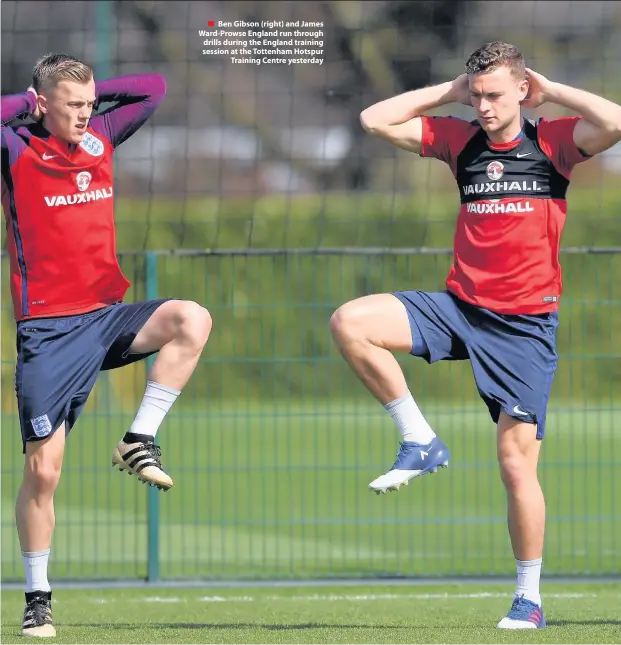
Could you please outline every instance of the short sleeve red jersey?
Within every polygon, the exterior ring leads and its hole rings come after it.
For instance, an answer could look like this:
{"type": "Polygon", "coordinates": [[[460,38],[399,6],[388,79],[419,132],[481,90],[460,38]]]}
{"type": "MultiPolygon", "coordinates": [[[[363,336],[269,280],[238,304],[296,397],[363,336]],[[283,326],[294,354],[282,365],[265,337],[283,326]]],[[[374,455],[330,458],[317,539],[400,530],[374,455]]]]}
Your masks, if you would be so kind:
{"type": "Polygon", "coordinates": [[[505,314],[535,314],[557,310],[562,290],[562,273],[559,259],[560,241],[567,213],[566,194],[572,169],[576,164],[588,159],[573,142],[573,130],[580,117],[569,117],[551,120],[525,121],[522,133],[516,140],[505,144],[492,144],[479,124],[451,117],[422,117],[423,133],[421,156],[437,158],[448,164],[458,184],[461,204],[454,239],[454,260],[446,282],[447,289],[459,298],[472,304],[505,314]]]}

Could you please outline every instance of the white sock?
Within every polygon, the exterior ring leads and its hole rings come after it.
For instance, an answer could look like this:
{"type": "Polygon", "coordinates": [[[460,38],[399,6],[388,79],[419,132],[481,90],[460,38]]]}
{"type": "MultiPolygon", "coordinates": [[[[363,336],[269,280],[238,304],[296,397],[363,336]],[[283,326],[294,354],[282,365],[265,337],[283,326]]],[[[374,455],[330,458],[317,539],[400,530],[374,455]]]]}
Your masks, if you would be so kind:
{"type": "Polygon", "coordinates": [[[22,552],[22,559],[26,577],[26,592],[29,593],[35,591],[51,591],[47,576],[48,562],[49,561],[50,549],[37,552],[22,552]]]}
{"type": "Polygon", "coordinates": [[[535,560],[525,561],[516,560],[517,572],[517,586],[514,596],[522,596],[541,607],[540,584],[540,577],[542,565],[542,559],[540,558],[535,560]]]}
{"type": "Polygon", "coordinates": [[[131,427],[129,431],[134,434],[147,435],[154,438],[164,418],[181,392],[163,385],[151,381],[147,381],[145,393],[139,409],[131,427]]]}
{"type": "Polygon", "coordinates": [[[393,419],[402,436],[404,441],[412,442],[420,445],[427,445],[437,436],[423,416],[409,391],[407,391],[405,395],[383,406],[393,419]]]}

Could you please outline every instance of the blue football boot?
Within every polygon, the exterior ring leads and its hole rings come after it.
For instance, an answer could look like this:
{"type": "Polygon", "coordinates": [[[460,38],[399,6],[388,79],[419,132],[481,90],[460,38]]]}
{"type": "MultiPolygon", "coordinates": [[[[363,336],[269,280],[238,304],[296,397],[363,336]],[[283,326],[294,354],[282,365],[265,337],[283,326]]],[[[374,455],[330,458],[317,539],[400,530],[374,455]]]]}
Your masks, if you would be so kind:
{"type": "Polygon", "coordinates": [[[379,494],[399,490],[401,486],[407,485],[411,479],[429,473],[437,472],[438,468],[447,467],[450,455],[448,447],[436,436],[429,444],[424,446],[414,443],[405,441],[400,444],[400,449],[393,465],[390,470],[370,483],[369,488],[379,494]]]}
{"type": "Polygon", "coordinates": [[[541,607],[533,602],[521,596],[514,598],[510,611],[496,626],[500,629],[540,629],[546,627],[546,621],[541,607]]]}

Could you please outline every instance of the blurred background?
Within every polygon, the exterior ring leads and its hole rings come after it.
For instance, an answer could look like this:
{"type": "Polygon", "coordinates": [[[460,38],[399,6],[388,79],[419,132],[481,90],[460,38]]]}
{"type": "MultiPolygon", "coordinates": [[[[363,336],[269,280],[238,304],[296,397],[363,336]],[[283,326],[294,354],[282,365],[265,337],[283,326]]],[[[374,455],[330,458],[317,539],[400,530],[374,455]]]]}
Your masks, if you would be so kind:
{"type": "MultiPolygon", "coordinates": [[[[442,290],[448,269],[459,194],[445,165],[394,149],[363,132],[358,113],[368,105],[398,93],[455,78],[472,51],[490,40],[505,40],[520,47],[529,66],[551,78],[621,101],[621,1],[483,1],[142,2],[138,1],[2,2],[2,95],[26,90],[36,58],[52,50],[76,55],[92,65],[98,78],[157,71],[167,77],[168,95],[151,120],[116,152],[116,205],[119,257],[132,286],[127,300],[170,296],[194,299],[210,309],[215,327],[199,368],[159,432],[164,465],[177,484],[165,497],[110,469],[111,451],[132,420],[144,390],[146,363],[102,375],[68,444],[63,480],[56,495],[57,520],[50,579],[220,579],[497,575],[513,573],[514,565],[506,532],[504,495],[495,459],[495,429],[478,395],[468,363],[426,365],[408,357],[401,358],[412,391],[426,417],[452,449],[452,467],[393,496],[375,498],[366,485],[391,465],[399,443],[391,421],[351,374],[331,344],[328,318],[341,303],[364,294],[402,289],[442,290]],[[233,65],[227,57],[203,56],[199,31],[211,20],[302,20],[323,22],[323,65],[233,65]]],[[[621,410],[621,148],[617,146],[574,170],[562,259],[565,286],[559,334],[560,365],[552,392],[541,472],[549,513],[545,571],[549,576],[621,573],[621,440],[612,423],[621,410]]],[[[23,577],[12,511],[22,469],[21,443],[13,389],[15,348],[6,255],[2,258],[2,580],[23,577]]],[[[553,104],[525,116],[554,118],[571,113],[553,104]]],[[[467,106],[447,106],[434,113],[474,118],[467,106]]]]}

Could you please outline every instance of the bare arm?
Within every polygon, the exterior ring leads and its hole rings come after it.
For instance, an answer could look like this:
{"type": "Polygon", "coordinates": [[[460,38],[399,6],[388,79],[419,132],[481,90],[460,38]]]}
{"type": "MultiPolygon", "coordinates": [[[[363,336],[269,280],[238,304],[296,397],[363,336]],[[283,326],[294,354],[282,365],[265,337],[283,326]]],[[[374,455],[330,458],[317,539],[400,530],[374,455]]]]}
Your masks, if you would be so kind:
{"type": "Polygon", "coordinates": [[[595,94],[586,91],[561,84],[554,83],[548,95],[548,101],[558,104],[573,110],[582,115],[583,119],[576,124],[574,131],[574,141],[577,147],[588,155],[594,155],[604,151],[621,141],[621,106],[595,94]]]}
{"type": "Polygon", "coordinates": [[[590,156],[606,150],[621,140],[621,106],[595,94],[559,83],[553,82],[532,70],[527,69],[530,87],[529,96],[523,104],[524,107],[536,107],[545,102],[555,103],[575,111],[583,117],[575,126],[573,134],[574,143],[581,151],[590,156]]]}
{"type": "Polygon", "coordinates": [[[460,102],[470,105],[467,75],[464,74],[452,81],[429,87],[407,92],[375,104],[364,110],[360,116],[361,123],[364,129],[371,134],[382,138],[400,148],[420,154],[422,139],[422,125],[420,116],[432,109],[453,102],[460,102]]]}

